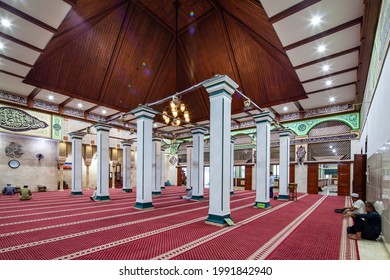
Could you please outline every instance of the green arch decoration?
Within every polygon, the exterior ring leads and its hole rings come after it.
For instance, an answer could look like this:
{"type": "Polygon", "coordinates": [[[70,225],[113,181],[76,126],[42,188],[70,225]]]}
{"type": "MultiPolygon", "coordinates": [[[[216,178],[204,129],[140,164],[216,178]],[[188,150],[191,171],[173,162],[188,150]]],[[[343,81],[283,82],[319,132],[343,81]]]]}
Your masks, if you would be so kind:
{"type": "Polygon", "coordinates": [[[346,124],[353,130],[360,129],[360,117],[358,112],[351,113],[331,116],[300,121],[288,123],[283,123],[283,126],[287,127],[293,131],[297,136],[306,136],[313,127],[321,123],[329,121],[338,121],[342,122],[346,124]]]}

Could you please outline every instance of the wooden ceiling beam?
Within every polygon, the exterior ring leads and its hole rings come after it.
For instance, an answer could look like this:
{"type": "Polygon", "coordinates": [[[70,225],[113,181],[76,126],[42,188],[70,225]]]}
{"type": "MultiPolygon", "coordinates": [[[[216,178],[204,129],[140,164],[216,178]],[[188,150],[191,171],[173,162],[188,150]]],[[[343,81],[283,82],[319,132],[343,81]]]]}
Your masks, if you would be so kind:
{"type": "Polygon", "coordinates": [[[13,76],[15,77],[23,80],[25,77],[14,73],[2,70],[0,70],[0,73],[3,73],[8,75],[13,76]]]}
{"type": "MultiPolygon", "coordinates": [[[[147,14],[155,21],[161,26],[165,29],[170,33],[173,35],[175,35],[175,30],[173,29],[163,21],[148,8],[141,3],[142,2],[137,2],[136,5],[138,7],[144,12],[147,14]]],[[[171,0],[173,1],[175,0],[171,0]]]]}
{"type": "Polygon", "coordinates": [[[299,69],[316,64],[321,62],[335,58],[342,56],[346,54],[352,53],[358,51],[360,51],[360,45],[359,47],[355,47],[341,52],[318,59],[302,64],[298,65],[294,67],[295,70],[299,69]]]}
{"type": "Polygon", "coordinates": [[[64,114],[64,109],[67,104],[74,100],[75,99],[71,97],[69,98],[68,98],[64,101],[58,105],[58,110],[61,115],[64,114]]]}
{"type": "Polygon", "coordinates": [[[308,0],[300,2],[299,3],[277,14],[269,18],[269,22],[272,24],[283,19],[292,15],[304,9],[321,1],[322,0],[308,0]]]}
{"type": "Polygon", "coordinates": [[[35,88],[27,97],[27,105],[30,109],[31,108],[33,107],[33,103],[34,99],[39,93],[42,90],[39,88],[35,88]]]}
{"type": "Polygon", "coordinates": [[[314,78],[307,80],[301,82],[302,84],[307,83],[314,81],[320,80],[325,78],[332,77],[345,73],[356,70],[358,70],[358,67],[354,67],[346,69],[340,71],[329,74],[328,74],[314,78]]]}
{"type": "Polygon", "coordinates": [[[363,17],[359,17],[350,21],[332,28],[312,36],[299,41],[291,44],[284,47],[284,50],[287,51],[296,48],[314,41],[333,34],[353,26],[360,24],[362,24],[363,20],[363,17]]]}
{"type": "Polygon", "coordinates": [[[0,54],[0,58],[2,58],[13,62],[21,65],[24,66],[31,68],[33,68],[33,65],[29,64],[13,58],[6,56],[2,54],[0,54]]]}
{"type": "Polygon", "coordinates": [[[0,8],[1,8],[23,19],[48,31],[54,34],[56,34],[58,30],[49,25],[25,13],[1,1],[0,2],[0,8]]]}
{"type": "Polygon", "coordinates": [[[73,7],[77,5],[78,0],[63,0],[64,2],[72,6],[73,7]]]}
{"type": "Polygon", "coordinates": [[[17,44],[18,44],[30,49],[39,53],[43,53],[44,50],[20,40],[2,32],[0,32],[0,37],[2,37],[17,44]]]}
{"type": "Polygon", "coordinates": [[[318,93],[319,92],[323,92],[336,89],[336,88],[340,88],[352,85],[356,85],[356,82],[351,82],[349,83],[348,83],[332,87],[330,87],[326,89],[322,89],[310,92],[307,92],[308,96],[310,94],[318,93]]]}

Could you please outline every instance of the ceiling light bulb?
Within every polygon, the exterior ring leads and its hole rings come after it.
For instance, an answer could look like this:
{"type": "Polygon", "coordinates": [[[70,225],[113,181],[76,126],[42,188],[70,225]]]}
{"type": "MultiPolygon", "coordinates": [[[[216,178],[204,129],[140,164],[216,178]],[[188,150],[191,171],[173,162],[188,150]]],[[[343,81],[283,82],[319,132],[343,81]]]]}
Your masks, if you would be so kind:
{"type": "Polygon", "coordinates": [[[4,44],[0,42],[0,49],[3,49],[4,48],[4,44]]]}
{"type": "Polygon", "coordinates": [[[288,107],[286,106],[284,106],[283,109],[283,111],[286,111],[284,112],[288,111],[288,107]]]}
{"type": "Polygon", "coordinates": [[[178,112],[176,110],[172,110],[172,115],[176,118],[178,116],[178,112]]]}
{"type": "Polygon", "coordinates": [[[54,96],[53,95],[49,95],[48,98],[50,101],[54,100],[54,96]]]}
{"type": "Polygon", "coordinates": [[[311,22],[312,25],[318,25],[321,21],[321,17],[317,16],[313,16],[315,17],[312,17],[311,22]]]}
{"type": "Polygon", "coordinates": [[[6,19],[2,19],[1,22],[2,25],[6,27],[9,27],[11,25],[10,21],[6,19]]]}
{"type": "Polygon", "coordinates": [[[330,97],[329,100],[330,102],[334,102],[335,101],[335,97],[330,97]]]}
{"type": "Polygon", "coordinates": [[[322,67],[322,71],[326,72],[330,70],[330,66],[328,65],[323,65],[322,67]]]}
{"type": "Polygon", "coordinates": [[[323,53],[324,52],[326,48],[325,45],[322,45],[318,46],[317,50],[319,53],[323,53]]]}
{"type": "Polygon", "coordinates": [[[186,108],[184,103],[181,103],[180,105],[180,109],[183,113],[184,112],[186,108]]]}
{"type": "Polygon", "coordinates": [[[79,107],[77,108],[82,108],[84,106],[80,103],[79,102],[77,106],[79,107]]]}
{"type": "Polygon", "coordinates": [[[328,80],[325,82],[326,86],[330,86],[334,83],[330,80],[328,80]]]}

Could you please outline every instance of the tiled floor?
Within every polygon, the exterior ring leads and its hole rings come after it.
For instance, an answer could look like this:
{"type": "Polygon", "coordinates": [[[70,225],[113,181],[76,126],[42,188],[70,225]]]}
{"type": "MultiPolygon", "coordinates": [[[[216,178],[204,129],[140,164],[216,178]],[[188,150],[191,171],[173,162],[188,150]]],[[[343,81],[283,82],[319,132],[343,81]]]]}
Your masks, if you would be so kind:
{"type": "Polygon", "coordinates": [[[358,240],[358,245],[360,257],[361,260],[390,260],[390,256],[385,247],[382,241],[358,240]]]}

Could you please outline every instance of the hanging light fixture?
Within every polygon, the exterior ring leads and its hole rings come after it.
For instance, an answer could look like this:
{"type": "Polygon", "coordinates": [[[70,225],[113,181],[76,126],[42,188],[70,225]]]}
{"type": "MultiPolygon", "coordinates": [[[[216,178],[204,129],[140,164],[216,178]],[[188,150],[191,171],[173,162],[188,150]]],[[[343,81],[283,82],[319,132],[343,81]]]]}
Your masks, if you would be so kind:
{"type": "Polygon", "coordinates": [[[189,112],[185,109],[187,108],[184,102],[181,101],[177,96],[173,96],[172,100],[169,102],[170,106],[166,106],[163,112],[163,118],[166,124],[170,124],[174,126],[178,126],[180,125],[182,121],[189,122],[190,122],[189,112]]]}
{"type": "MultiPolygon", "coordinates": [[[[166,124],[170,124],[173,126],[178,126],[183,122],[181,121],[190,122],[189,111],[188,113],[187,107],[184,102],[182,102],[180,98],[178,96],[174,95],[168,106],[166,106],[163,112],[163,117],[164,121],[166,124]]],[[[180,6],[179,0],[175,0],[174,5],[175,5],[176,21],[176,62],[177,64],[178,58],[177,60],[178,54],[178,10],[180,6]]],[[[178,68],[176,64],[176,70],[178,68]]]]}

